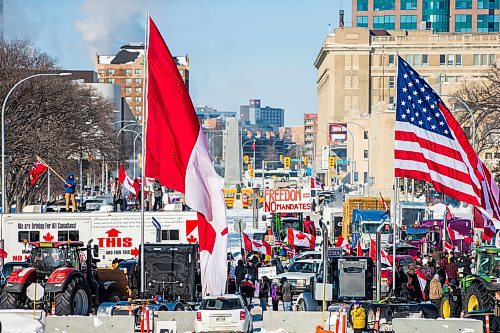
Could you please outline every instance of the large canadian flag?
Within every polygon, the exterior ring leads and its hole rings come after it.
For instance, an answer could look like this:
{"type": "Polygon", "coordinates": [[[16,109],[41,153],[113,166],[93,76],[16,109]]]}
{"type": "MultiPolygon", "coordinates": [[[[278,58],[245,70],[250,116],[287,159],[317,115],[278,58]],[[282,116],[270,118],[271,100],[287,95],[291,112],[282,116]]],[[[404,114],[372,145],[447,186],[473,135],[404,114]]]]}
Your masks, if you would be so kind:
{"type": "Polygon", "coordinates": [[[350,251],[351,249],[351,247],[349,243],[346,239],[344,239],[342,235],[340,235],[337,240],[336,247],[341,248],[345,250],[350,251]]]}
{"type": "Polygon", "coordinates": [[[125,188],[126,189],[131,192],[135,195],[137,194],[136,187],[134,187],[134,181],[131,180],[126,173],[126,172],[121,164],[120,164],[118,180],[125,188]]]}
{"type": "Polygon", "coordinates": [[[287,241],[289,245],[305,247],[309,247],[310,249],[314,249],[315,247],[315,236],[310,234],[301,232],[297,230],[288,227],[287,232],[287,241]]]}
{"type": "Polygon", "coordinates": [[[421,290],[423,298],[423,300],[427,300],[426,299],[425,291],[424,291],[427,284],[427,279],[423,273],[418,269],[416,269],[416,273],[421,290]]]}
{"type": "Polygon", "coordinates": [[[463,240],[467,243],[469,244],[473,241],[472,237],[468,236],[469,235],[464,235],[455,230],[451,229],[448,225],[448,233],[451,239],[451,240],[455,241],[456,240],[463,240]]]}
{"type": "MultiPolygon", "coordinates": [[[[392,265],[393,261],[393,259],[392,255],[388,254],[388,252],[381,248],[380,252],[381,258],[381,263],[384,264],[388,265],[392,265]]],[[[370,242],[369,256],[371,257],[374,262],[376,262],[376,242],[372,239],[370,242]]]]}
{"type": "Polygon", "coordinates": [[[170,51],[153,21],[149,18],[149,35],[147,51],[147,79],[146,148],[144,159],[146,177],[157,178],[163,186],[184,193],[186,205],[198,212],[198,227],[202,289],[203,295],[219,295],[224,293],[227,276],[227,224],[224,197],[222,191],[223,181],[214,170],[203,130],[200,125],[185,84],[177,68],[170,51]]]}
{"type": "Polygon", "coordinates": [[[271,256],[272,254],[272,249],[270,245],[270,244],[263,240],[262,241],[252,240],[247,234],[243,233],[242,232],[243,236],[245,249],[247,251],[252,251],[262,253],[271,256]]]}

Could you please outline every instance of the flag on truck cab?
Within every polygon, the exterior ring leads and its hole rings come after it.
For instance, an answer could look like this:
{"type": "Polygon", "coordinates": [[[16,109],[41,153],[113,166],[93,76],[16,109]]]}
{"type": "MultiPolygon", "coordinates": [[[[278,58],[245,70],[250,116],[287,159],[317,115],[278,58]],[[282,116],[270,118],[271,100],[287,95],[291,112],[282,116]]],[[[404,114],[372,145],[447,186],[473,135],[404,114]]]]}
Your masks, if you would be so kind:
{"type": "Polygon", "coordinates": [[[131,180],[126,173],[123,167],[124,166],[120,164],[119,170],[118,181],[122,184],[124,188],[135,195],[137,194],[136,188],[134,186],[134,181],[131,180]]]}
{"type": "Polygon", "coordinates": [[[408,63],[398,56],[397,93],[397,98],[395,132],[395,176],[421,180],[431,183],[436,190],[458,200],[480,207],[490,216],[496,219],[500,219],[500,191],[489,171],[477,155],[460,126],[439,96],[427,83],[408,63]]]}
{"type": "Polygon", "coordinates": [[[473,241],[472,237],[468,236],[469,235],[464,235],[455,230],[451,229],[451,227],[449,226],[447,227],[449,236],[452,241],[460,240],[464,240],[465,242],[469,244],[473,241]]]}
{"type": "Polygon", "coordinates": [[[228,231],[223,190],[223,181],[213,167],[204,133],[201,127],[185,84],[167,46],[154,22],[149,18],[149,35],[147,49],[147,112],[144,120],[146,125],[145,143],[146,149],[144,160],[145,176],[159,179],[162,185],[184,194],[186,205],[198,212],[198,225],[202,291],[203,295],[222,295],[225,290],[227,275],[227,235],[228,231]]]}
{"type": "Polygon", "coordinates": [[[301,232],[297,230],[288,227],[287,232],[287,240],[288,244],[293,246],[308,247],[314,250],[315,246],[315,240],[316,240],[315,236],[310,234],[301,232]]]}
{"type": "Polygon", "coordinates": [[[263,240],[261,241],[256,240],[252,240],[246,233],[242,233],[244,242],[244,247],[246,251],[252,251],[261,253],[267,255],[271,256],[272,254],[272,249],[270,244],[263,240]]]}
{"type": "Polygon", "coordinates": [[[48,166],[43,163],[40,158],[37,157],[32,166],[29,173],[31,186],[34,186],[37,181],[42,174],[48,169],[48,166]]]}
{"type": "MultiPolygon", "coordinates": [[[[381,247],[380,253],[381,263],[384,264],[392,266],[393,262],[393,256],[391,255],[386,251],[382,248],[381,247]]],[[[370,246],[369,255],[372,259],[375,263],[377,259],[376,256],[376,243],[372,238],[370,241],[370,246]]]]}
{"type": "Polygon", "coordinates": [[[349,243],[346,239],[345,240],[341,234],[337,239],[336,247],[341,248],[349,252],[350,252],[351,248],[350,244],[349,243]]]}

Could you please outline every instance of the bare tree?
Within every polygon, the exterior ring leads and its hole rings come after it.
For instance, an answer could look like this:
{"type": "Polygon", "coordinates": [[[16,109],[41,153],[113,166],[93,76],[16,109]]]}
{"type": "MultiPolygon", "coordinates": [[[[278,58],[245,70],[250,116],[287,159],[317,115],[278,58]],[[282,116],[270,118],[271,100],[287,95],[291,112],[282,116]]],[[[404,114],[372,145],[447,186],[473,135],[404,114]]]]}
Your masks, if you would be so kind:
{"type": "MultiPolygon", "coordinates": [[[[7,209],[15,203],[19,212],[26,204],[42,201],[41,188],[47,176],[44,176],[39,186],[31,186],[29,182],[29,171],[36,155],[42,156],[47,163],[64,176],[68,170],[75,170],[78,158],[92,156],[97,160],[112,159],[116,154],[116,142],[112,127],[113,108],[111,103],[89,87],[67,79],[55,77],[41,77],[29,80],[20,85],[9,98],[5,117],[6,135],[7,209]]],[[[9,90],[20,80],[30,75],[49,72],[58,69],[55,65],[55,60],[48,55],[33,48],[29,41],[16,40],[11,42],[0,43],[0,102],[2,103],[9,90]]]]}

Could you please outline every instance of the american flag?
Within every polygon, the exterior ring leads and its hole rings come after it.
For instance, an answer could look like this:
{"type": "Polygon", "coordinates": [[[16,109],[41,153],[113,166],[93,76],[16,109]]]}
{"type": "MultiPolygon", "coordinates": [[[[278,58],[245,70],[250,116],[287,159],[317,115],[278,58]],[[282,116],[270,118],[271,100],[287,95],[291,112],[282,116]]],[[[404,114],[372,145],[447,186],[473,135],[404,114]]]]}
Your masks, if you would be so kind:
{"type": "Polygon", "coordinates": [[[281,247],[286,251],[289,256],[295,256],[295,248],[292,247],[282,241],[278,238],[276,238],[274,244],[275,242],[275,246],[277,246],[281,247]]]}
{"type": "Polygon", "coordinates": [[[497,220],[500,216],[500,199],[498,186],[492,178],[490,173],[476,154],[460,126],[439,96],[415,70],[399,56],[398,59],[397,98],[395,134],[395,177],[406,177],[426,181],[433,184],[436,190],[458,200],[477,206],[497,220]]]}

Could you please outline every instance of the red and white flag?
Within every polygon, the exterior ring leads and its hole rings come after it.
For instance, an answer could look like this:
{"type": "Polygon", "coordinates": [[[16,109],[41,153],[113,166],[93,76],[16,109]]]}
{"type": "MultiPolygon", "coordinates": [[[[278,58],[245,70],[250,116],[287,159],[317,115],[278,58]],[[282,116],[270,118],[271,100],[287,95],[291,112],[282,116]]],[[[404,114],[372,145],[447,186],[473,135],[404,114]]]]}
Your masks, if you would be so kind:
{"type": "Polygon", "coordinates": [[[272,249],[270,245],[270,244],[263,240],[262,241],[252,240],[247,234],[243,233],[244,246],[246,251],[252,251],[262,253],[271,256],[272,254],[272,249]]]}
{"type": "MultiPolygon", "coordinates": [[[[381,263],[391,266],[393,262],[393,258],[392,255],[388,254],[385,250],[381,248],[380,253],[381,259],[381,263]]],[[[376,257],[376,242],[372,239],[370,242],[369,256],[371,257],[374,262],[376,262],[377,258],[376,257]]]]}
{"type": "Polygon", "coordinates": [[[357,245],[357,256],[363,256],[363,253],[360,242],[358,240],[357,245]]]}
{"type": "Polygon", "coordinates": [[[454,248],[453,244],[450,243],[446,241],[444,243],[445,250],[448,252],[454,252],[454,248]]]}
{"type": "Polygon", "coordinates": [[[314,177],[311,177],[311,189],[322,189],[324,188],[321,183],[317,181],[314,177]]]}
{"type": "Polygon", "coordinates": [[[477,228],[483,228],[482,240],[489,241],[495,236],[496,233],[496,229],[494,224],[492,220],[488,218],[485,214],[475,207],[473,209],[473,213],[474,227],[477,228]]]}
{"type": "Polygon", "coordinates": [[[34,186],[37,181],[42,174],[48,169],[48,166],[44,164],[42,160],[41,159],[37,157],[32,166],[29,173],[31,186],[34,186]]]}
{"type": "Polygon", "coordinates": [[[469,244],[473,241],[472,237],[468,236],[469,235],[464,235],[455,230],[451,229],[448,225],[448,233],[452,241],[460,240],[464,240],[465,242],[469,244]]]}
{"type": "Polygon", "coordinates": [[[341,248],[350,252],[351,248],[351,247],[347,240],[342,237],[344,236],[340,235],[337,240],[336,247],[341,248]]]}
{"type": "Polygon", "coordinates": [[[383,206],[385,211],[388,213],[390,212],[390,209],[387,204],[380,191],[379,193],[382,203],[383,206]]]}
{"type": "Polygon", "coordinates": [[[123,165],[120,164],[119,171],[118,180],[123,186],[127,190],[135,195],[137,194],[136,188],[134,186],[134,181],[131,180],[126,173],[125,168],[124,170],[123,165]]]}
{"type": "Polygon", "coordinates": [[[398,83],[395,132],[395,176],[423,180],[431,183],[436,190],[451,197],[481,208],[491,217],[497,220],[500,218],[500,191],[491,174],[477,155],[460,126],[437,93],[430,86],[405,60],[398,56],[398,83]]]}
{"type": "Polygon", "coordinates": [[[301,232],[297,230],[288,227],[287,232],[287,241],[289,245],[304,247],[309,247],[310,249],[314,249],[315,247],[315,240],[316,240],[315,236],[310,234],[301,232]]]}
{"type": "Polygon", "coordinates": [[[227,235],[228,231],[223,190],[223,180],[214,170],[203,130],[200,125],[187,89],[167,46],[154,22],[149,18],[149,35],[147,51],[147,95],[146,134],[144,164],[146,177],[158,178],[162,185],[185,194],[185,203],[192,209],[198,212],[198,226],[202,290],[203,295],[219,295],[224,293],[227,279],[227,235]]]}
{"type": "Polygon", "coordinates": [[[488,241],[489,241],[494,237],[497,232],[497,231],[494,224],[493,224],[492,220],[488,219],[485,223],[482,236],[483,240],[488,241]]]}
{"type": "Polygon", "coordinates": [[[450,208],[447,205],[445,211],[445,213],[444,214],[447,221],[449,221],[454,218],[454,216],[451,212],[450,208]]]}
{"type": "Polygon", "coordinates": [[[418,278],[418,280],[422,294],[423,298],[423,300],[426,300],[425,289],[425,288],[427,284],[427,279],[425,275],[418,269],[416,269],[416,273],[418,278]]]}

